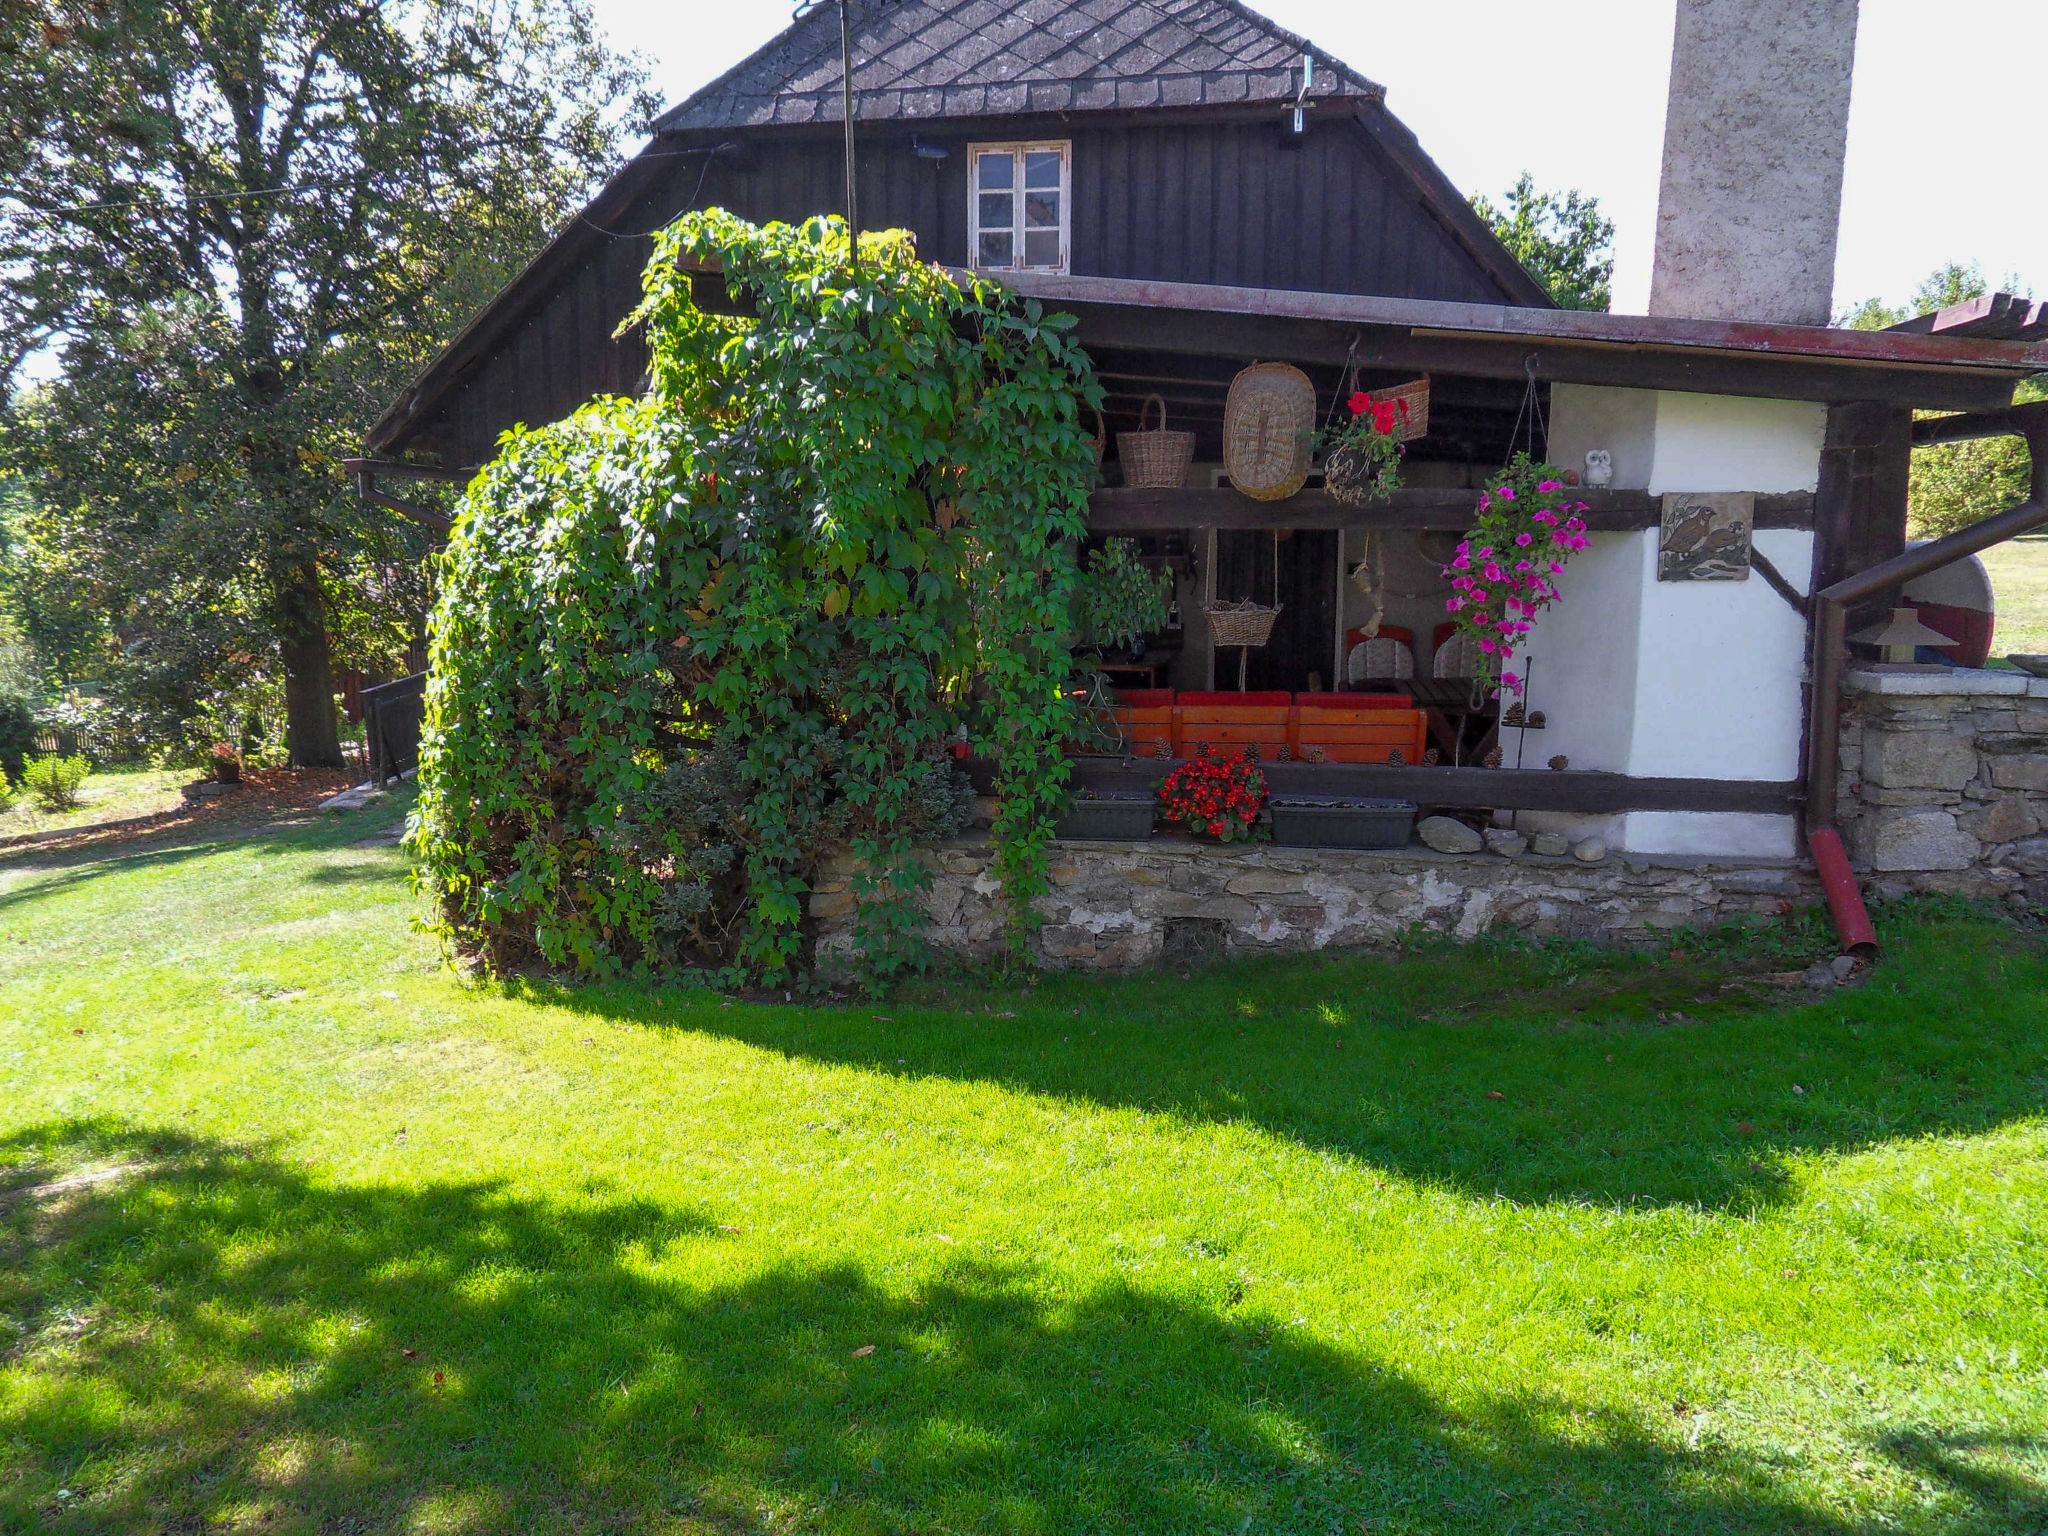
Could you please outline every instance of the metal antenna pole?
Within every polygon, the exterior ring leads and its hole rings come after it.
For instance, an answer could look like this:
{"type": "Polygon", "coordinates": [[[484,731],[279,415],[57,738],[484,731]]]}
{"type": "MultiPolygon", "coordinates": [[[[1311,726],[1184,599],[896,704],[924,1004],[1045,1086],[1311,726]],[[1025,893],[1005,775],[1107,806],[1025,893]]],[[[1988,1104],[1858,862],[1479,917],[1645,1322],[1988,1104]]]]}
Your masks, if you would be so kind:
{"type": "Polygon", "coordinates": [[[853,66],[849,14],[849,0],[838,0],[838,9],[842,58],[842,109],[844,122],[845,194],[849,230],[851,270],[857,281],[859,269],[858,243],[860,228],[858,207],[854,107],[853,66]]]}
{"type": "MultiPolygon", "coordinates": [[[[854,109],[853,62],[849,8],[852,0],[837,0],[842,60],[842,111],[844,127],[845,187],[845,210],[849,231],[851,271],[857,276],[859,268],[858,242],[860,227],[858,208],[854,109]]],[[[792,14],[799,20],[813,12],[824,0],[801,0],[792,14]]]]}

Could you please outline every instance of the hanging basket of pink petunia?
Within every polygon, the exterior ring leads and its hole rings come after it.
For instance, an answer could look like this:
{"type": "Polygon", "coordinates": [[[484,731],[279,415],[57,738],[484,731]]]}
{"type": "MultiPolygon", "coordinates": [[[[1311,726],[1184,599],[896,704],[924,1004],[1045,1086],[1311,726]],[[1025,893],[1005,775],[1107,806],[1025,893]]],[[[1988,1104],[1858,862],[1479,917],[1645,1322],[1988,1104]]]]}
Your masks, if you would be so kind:
{"type": "Polygon", "coordinates": [[[1478,498],[1474,523],[1442,573],[1453,589],[1445,605],[1455,625],[1474,640],[1477,675],[1488,682],[1493,697],[1521,694],[1525,683],[1515,659],[1538,614],[1561,596],[1557,582],[1571,556],[1589,543],[1583,514],[1588,510],[1555,469],[1519,453],[1478,498]]]}

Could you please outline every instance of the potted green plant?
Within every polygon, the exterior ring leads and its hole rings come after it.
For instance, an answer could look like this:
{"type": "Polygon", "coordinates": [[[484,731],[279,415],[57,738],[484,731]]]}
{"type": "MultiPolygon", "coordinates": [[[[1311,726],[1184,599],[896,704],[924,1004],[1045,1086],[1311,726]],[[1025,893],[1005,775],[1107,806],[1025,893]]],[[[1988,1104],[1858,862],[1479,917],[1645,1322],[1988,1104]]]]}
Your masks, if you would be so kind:
{"type": "Polygon", "coordinates": [[[1148,638],[1166,625],[1172,593],[1172,573],[1145,566],[1130,539],[1111,538],[1087,555],[1078,583],[1077,648],[1111,656],[1141,653],[1148,638]]]}
{"type": "Polygon", "coordinates": [[[209,750],[208,765],[215,782],[226,785],[238,784],[241,780],[243,762],[240,752],[227,742],[215,742],[209,750]]]}

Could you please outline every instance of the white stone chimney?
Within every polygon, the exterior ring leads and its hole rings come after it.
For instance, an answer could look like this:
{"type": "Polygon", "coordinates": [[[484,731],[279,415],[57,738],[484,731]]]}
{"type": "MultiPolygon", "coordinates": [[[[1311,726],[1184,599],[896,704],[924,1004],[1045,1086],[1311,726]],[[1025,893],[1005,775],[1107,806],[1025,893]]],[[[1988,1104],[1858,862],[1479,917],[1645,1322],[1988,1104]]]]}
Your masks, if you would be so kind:
{"type": "Polygon", "coordinates": [[[1826,325],[1830,315],[1859,0],[1678,0],[1649,311],[1654,314],[1826,325]]]}

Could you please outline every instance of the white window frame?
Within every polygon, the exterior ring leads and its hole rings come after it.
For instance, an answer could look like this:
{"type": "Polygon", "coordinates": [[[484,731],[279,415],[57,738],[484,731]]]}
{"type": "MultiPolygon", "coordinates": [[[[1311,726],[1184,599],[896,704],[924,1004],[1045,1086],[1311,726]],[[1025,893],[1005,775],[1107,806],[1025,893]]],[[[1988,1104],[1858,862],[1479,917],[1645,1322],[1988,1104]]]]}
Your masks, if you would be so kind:
{"type": "Polygon", "coordinates": [[[1072,216],[1072,141],[1018,141],[970,144],[968,151],[969,266],[975,270],[1065,272],[1069,269],[1072,216]],[[1056,265],[1028,264],[1023,261],[1025,246],[1025,156],[1034,153],[1057,153],[1059,160],[1059,187],[1058,257],[1056,265]],[[979,170],[982,155],[1007,153],[1013,158],[1012,217],[1008,230],[1012,239],[1012,261],[1008,266],[983,268],[980,258],[982,228],[979,170]]]}

